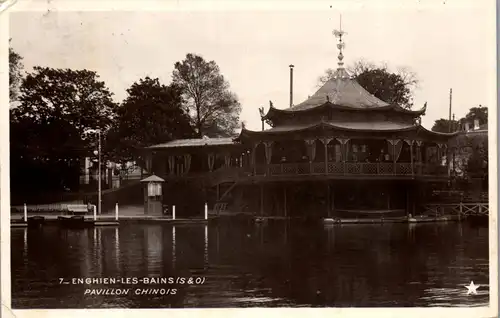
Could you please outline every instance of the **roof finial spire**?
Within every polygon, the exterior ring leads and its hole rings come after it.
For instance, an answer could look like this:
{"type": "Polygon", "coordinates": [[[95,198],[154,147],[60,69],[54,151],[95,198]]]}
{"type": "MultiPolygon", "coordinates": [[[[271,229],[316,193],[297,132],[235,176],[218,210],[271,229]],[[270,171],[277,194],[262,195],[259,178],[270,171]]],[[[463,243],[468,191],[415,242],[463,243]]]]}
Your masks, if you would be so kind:
{"type": "Polygon", "coordinates": [[[340,15],[340,29],[338,30],[335,29],[333,32],[334,36],[339,39],[338,42],[337,47],[339,50],[338,61],[339,59],[338,64],[339,68],[343,68],[344,63],[343,60],[344,56],[343,55],[343,49],[345,48],[345,44],[342,39],[343,35],[348,34],[342,30],[342,15],[340,15]]]}

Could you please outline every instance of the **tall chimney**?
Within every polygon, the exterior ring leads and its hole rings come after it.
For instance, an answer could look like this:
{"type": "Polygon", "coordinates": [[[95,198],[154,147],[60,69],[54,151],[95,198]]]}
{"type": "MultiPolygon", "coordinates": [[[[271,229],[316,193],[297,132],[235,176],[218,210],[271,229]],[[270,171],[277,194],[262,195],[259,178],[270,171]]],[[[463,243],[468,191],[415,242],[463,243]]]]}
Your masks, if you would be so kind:
{"type": "Polygon", "coordinates": [[[451,134],[452,130],[452,123],[451,119],[452,109],[452,88],[450,88],[449,97],[449,131],[451,134]]]}
{"type": "Polygon", "coordinates": [[[289,65],[290,71],[290,107],[294,106],[293,105],[293,71],[294,65],[292,64],[289,65]]]}

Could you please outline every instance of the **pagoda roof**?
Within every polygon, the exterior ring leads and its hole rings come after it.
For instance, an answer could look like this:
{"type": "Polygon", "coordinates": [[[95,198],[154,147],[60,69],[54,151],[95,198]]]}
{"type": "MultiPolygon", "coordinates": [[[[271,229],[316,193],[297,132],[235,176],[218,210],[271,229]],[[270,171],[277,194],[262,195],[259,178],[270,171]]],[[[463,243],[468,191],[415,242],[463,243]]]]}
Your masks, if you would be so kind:
{"type": "Polygon", "coordinates": [[[387,121],[345,122],[322,121],[319,123],[299,124],[293,125],[286,125],[274,127],[263,131],[254,131],[243,129],[237,139],[239,139],[243,136],[264,136],[284,134],[294,132],[299,132],[315,130],[321,128],[328,128],[346,131],[369,132],[390,132],[413,131],[422,132],[433,136],[450,137],[456,136],[459,132],[449,133],[441,133],[428,130],[421,125],[387,121]]]}
{"type": "Polygon", "coordinates": [[[425,113],[426,105],[419,110],[412,111],[397,105],[390,104],[376,97],[365,89],[354,79],[350,75],[344,68],[338,68],[332,77],[310,97],[301,103],[289,108],[283,109],[277,109],[271,106],[268,112],[262,119],[270,119],[274,114],[281,113],[298,113],[326,107],[330,107],[340,109],[364,111],[371,110],[392,110],[410,114],[421,115],[425,113]]]}

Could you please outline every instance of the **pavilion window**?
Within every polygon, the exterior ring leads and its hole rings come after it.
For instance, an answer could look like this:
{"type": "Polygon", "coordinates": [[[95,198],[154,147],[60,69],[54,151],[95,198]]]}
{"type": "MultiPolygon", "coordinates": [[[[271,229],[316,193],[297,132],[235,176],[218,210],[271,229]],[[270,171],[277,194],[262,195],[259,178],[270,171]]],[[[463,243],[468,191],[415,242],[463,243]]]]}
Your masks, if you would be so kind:
{"type": "Polygon", "coordinates": [[[150,197],[161,196],[162,194],[162,188],[160,183],[155,182],[151,182],[149,183],[148,184],[148,196],[150,197]]]}

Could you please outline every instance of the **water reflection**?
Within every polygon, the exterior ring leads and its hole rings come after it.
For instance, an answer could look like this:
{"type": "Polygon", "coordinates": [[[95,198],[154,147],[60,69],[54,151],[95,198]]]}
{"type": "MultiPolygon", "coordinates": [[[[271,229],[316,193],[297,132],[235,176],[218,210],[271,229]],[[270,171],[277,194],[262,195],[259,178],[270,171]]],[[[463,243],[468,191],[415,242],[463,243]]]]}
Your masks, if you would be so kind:
{"type": "Polygon", "coordinates": [[[176,227],[174,226],[172,226],[172,268],[175,269],[176,257],[176,227]]]}
{"type": "Polygon", "coordinates": [[[66,230],[48,226],[38,230],[12,229],[12,250],[13,308],[28,306],[40,308],[119,307],[211,307],[268,306],[434,306],[484,305],[488,303],[488,230],[484,228],[473,228],[465,224],[409,224],[300,226],[287,222],[264,224],[229,224],[180,226],[158,225],[122,225],[118,228],[99,228],[76,230],[66,230]],[[83,295],[84,286],[60,286],[58,277],[140,277],[144,276],[184,277],[195,276],[205,277],[205,284],[177,286],[179,294],[168,296],[111,296],[89,297],[83,295]],[[482,285],[475,297],[466,297],[466,287],[470,280],[482,285]]]}
{"type": "Polygon", "coordinates": [[[119,273],[120,271],[120,267],[121,261],[120,254],[120,250],[119,231],[119,227],[116,227],[115,230],[115,258],[116,268],[119,273]]]}
{"type": "Polygon", "coordinates": [[[205,225],[204,238],[204,267],[206,270],[209,265],[209,261],[208,246],[208,225],[205,225]]]}

